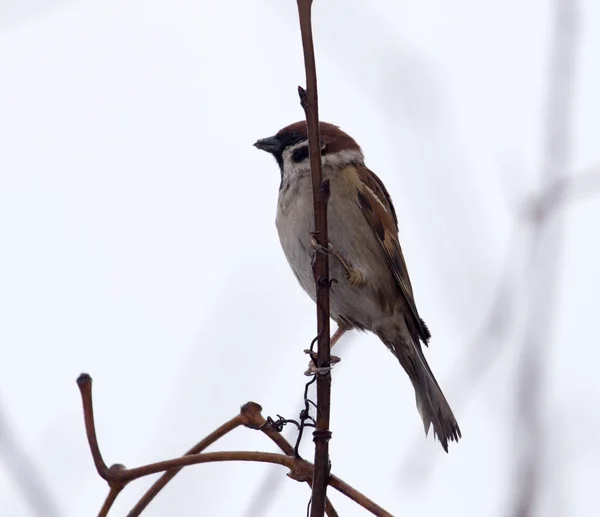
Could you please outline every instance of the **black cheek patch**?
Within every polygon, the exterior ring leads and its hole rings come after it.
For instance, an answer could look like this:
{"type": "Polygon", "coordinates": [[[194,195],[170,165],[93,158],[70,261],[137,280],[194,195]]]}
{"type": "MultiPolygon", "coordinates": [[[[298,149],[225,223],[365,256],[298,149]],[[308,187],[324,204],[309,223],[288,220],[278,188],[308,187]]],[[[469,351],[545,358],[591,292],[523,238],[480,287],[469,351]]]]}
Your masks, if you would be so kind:
{"type": "Polygon", "coordinates": [[[309,155],[309,153],[308,146],[304,146],[297,148],[295,148],[292,154],[292,159],[295,163],[299,163],[307,159],[309,155]]]}

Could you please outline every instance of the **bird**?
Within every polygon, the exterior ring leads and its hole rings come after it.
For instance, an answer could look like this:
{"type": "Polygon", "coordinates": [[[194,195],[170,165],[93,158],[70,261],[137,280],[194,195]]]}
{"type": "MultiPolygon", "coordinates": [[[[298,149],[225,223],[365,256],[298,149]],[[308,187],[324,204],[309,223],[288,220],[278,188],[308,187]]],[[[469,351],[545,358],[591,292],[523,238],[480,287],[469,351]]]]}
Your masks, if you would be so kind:
{"type": "Polygon", "coordinates": [[[458,442],[462,435],[456,419],[423,353],[422,345],[427,346],[432,335],[417,309],[411,283],[399,239],[397,215],[389,193],[381,179],[366,166],[362,149],[354,139],[334,124],[323,122],[319,123],[323,180],[329,181],[329,198],[327,207],[328,229],[328,245],[320,247],[315,238],[311,175],[306,121],[299,121],[282,128],[273,136],[260,139],[254,143],[255,147],[272,155],[279,166],[280,180],[276,217],[276,227],[283,252],[297,280],[307,294],[316,302],[316,289],[312,266],[316,252],[329,253],[330,275],[330,316],[342,330],[357,329],[375,334],[399,361],[414,387],[417,408],[423,423],[426,437],[432,425],[434,434],[447,453],[449,441],[458,442]]]}

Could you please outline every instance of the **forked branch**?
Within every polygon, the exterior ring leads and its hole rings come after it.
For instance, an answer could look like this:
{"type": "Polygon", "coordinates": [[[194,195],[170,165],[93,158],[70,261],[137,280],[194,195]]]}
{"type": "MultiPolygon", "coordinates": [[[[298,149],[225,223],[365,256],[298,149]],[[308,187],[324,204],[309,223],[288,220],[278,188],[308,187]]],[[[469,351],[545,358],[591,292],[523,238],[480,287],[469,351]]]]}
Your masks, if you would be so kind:
{"type": "MultiPolygon", "coordinates": [[[[102,457],[97,438],[94,417],[92,397],[92,378],[87,374],[82,374],[77,380],[82,400],[86,433],[93,460],[99,475],[108,483],[110,490],[99,513],[99,517],[106,517],[120,492],[129,482],[142,477],[160,472],[164,473],[148,490],[129,513],[127,517],[137,517],[160,491],[183,467],[203,463],[227,461],[247,461],[273,463],[287,467],[289,471],[288,476],[297,481],[305,482],[312,486],[314,467],[311,463],[295,456],[292,445],[261,415],[262,407],[254,402],[248,402],[241,407],[240,413],[214,431],[192,448],[182,457],[150,464],[131,469],[119,464],[108,467],[102,457]],[[282,450],[283,454],[251,451],[224,451],[208,453],[201,453],[204,449],[239,426],[261,431],[267,436],[282,450]]],[[[376,516],[390,517],[391,515],[365,496],[338,478],[331,476],[330,485],[376,516]]],[[[325,506],[328,517],[337,517],[337,512],[326,498],[325,506]]]]}

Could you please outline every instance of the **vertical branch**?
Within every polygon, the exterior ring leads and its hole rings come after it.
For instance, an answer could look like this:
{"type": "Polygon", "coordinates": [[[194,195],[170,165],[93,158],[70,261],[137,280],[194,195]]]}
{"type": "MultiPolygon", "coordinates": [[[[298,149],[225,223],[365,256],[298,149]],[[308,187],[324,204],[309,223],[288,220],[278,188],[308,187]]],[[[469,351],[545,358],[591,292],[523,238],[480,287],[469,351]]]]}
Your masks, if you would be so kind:
{"type": "MultiPolygon", "coordinates": [[[[316,288],[317,322],[318,331],[317,386],[317,411],[316,428],[313,435],[315,444],[315,466],[313,482],[311,517],[324,516],[326,492],[329,475],[329,441],[331,434],[329,428],[331,379],[330,364],[329,290],[330,284],[328,255],[324,253],[316,253],[314,272],[316,288]]],[[[327,210],[327,203],[329,195],[329,185],[327,181],[323,181],[322,172],[316,69],[312,35],[311,16],[312,0],[297,0],[306,75],[307,91],[299,87],[300,99],[307,121],[315,223],[314,227],[315,237],[319,245],[326,249],[328,245],[327,210]]]]}
{"type": "Polygon", "coordinates": [[[563,232],[560,211],[556,209],[557,204],[543,196],[544,187],[551,187],[565,177],[568,168],[571,149],[570,134],[576,51],[577,11],[574,0],[554,0],[555,28],[550,67],[549,88],[545,126],[546,133],[543,152],[542,175],[543,187],[532,217],[532,238],[528,268],[528,278],[530,285],[528,317],[525,331],[520,369],[517,382],[517,410],[518,439],[522,448],[522,469],[520,473],[519,490],[513,512],[513,517],[528,517],[533,515],[540,482],[544,448],[544,433],[542,427],[542,412],[544,380],[544,358],[548,356],[551,333],[551,325],[555,318],[556,285],[558,278],[563,232]]]}

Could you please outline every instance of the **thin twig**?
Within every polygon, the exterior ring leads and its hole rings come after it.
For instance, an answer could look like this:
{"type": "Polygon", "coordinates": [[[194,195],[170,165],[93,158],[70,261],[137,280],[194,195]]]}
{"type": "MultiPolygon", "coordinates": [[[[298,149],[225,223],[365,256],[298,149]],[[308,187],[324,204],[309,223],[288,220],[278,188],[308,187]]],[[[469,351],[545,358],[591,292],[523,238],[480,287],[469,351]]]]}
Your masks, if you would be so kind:
{"type": "MultiPolygon", "coordinates": [[[[320,517],[324,516],[327,484],[330,469],[329,454],[329,441],[332,435],[329,429],[331,385],[330,359],[329,294],[330,287],[328,254],[317,252],[314,267],[316,294],[318,339],[317,410],[316,428],[313,434],[315,445],[315,467],[312,498],[311,517],[320,517]]],[[[312,34],[311,15],[312,0],[297,0],[306,75],[306,91],[299,86],[300,101],[306,116],[311,171],[314,212],[314,234],[318,244],[326,248],[328,244],[327,205],[329,194],[329,185],[327,181],[323,181],[322,172],[316,68],[312,34]]]]}
{"type": "MultiPolygon", "coordinates": [[[[130,482],[136,479],[161,472],[170,475],[163,478],[167,481],[159,482],[162,477],[146,493],[140,501],[146,501],[143,505],[137,504],[128,516],[139,515],[152,499],[182,467],[203,463],[229,461],[248,461],[270,463],[285,466],[290,469],[288,476],[296,481],[305,482],[311,486],[313,482],[314,465],[294,455],[294,448],[262,415],[260,405],[253,402],[246,403],[240,410],[240,414],[224,424],[200,442],[183,457],[154,463],[135,468],[129,469],[118,463],[108,468],[103,460],[97,439],[93,414],[92,391],[92,378],[87,374],[83,374],[77,379],[82,401],[86,433],[90,450],[100,476],[109,484],[110,490],[99,513],[99,517],[106,517],[121,490],[130,482]],[[208,453],[189,452],[203,449],[240,425],[256,430],[260,430],[274,442],[285,454],[279,454],[251,451],[228,451],[208,453]],[[151,494],[148,500],[143,499],[151,494]]],[[[338,478],[334,478],[335,488],[375,515],[389,515],[371,500],[338,478]]],[[[337,517],[337,513],[330,502],[326,499],[325,506],[328,517],[337,517]]]]}
{"type": "MultiPolygon", "coordinates": [[[[180,468],[166,471],[159,477],[130,511],[126,517],[138,517],[141,513],[156,496],[181,469],[180,468]]],[[[194,455],[200,453],[210,445],[228,433],[245,423],[245,415],[241,413],[228,421],[187,451],[184,456],[194,455]]]]}
{"type": "Polygon", "coordinates": [[[111,487],[107,496],[100,511],[99,512],[98,517],[105,517],[109,514],[110,509],[116,500],[116,499],[124,487],[124,485],[116,485],[111,487]]]}
{"type": "Polygon", "coordinates": [[[381,517],[393,517],[391,514],[372,501],[368,500],[364,495],[335,476],[331,475],[329,479],[329,485],[359,504],[374,515],[381,517]]]}
{"type": "MultiPolygon", "coordinates": [[[[267,421],[260,415],[263,422],[259,421],[257,416],[256,424],[260,422],[260,424],[258,428],[267,436],[287,455],[296,457],[295,449],[280,432],[273,428],[272,424],[267,421]]],[[[332,504],[328,498],[326,498],[325,505],[325,512],[328,517],[337,517],[338,515],[332,504]]],[[[312,478],[308,483],[311,488],[313,487],[312,478]]]]}
{"type": "Polygon", "coordinates": [[[134,468],[117,470],[112,477],[116,480],[127,483],[140,478],[168,470],[204,463],[214,462],[245,461],[276,464],[288,467],[290,470],[289,477],[298,481],[308,481],[312,475],[312,465],[304,460],[295,458],[282,454],[257,451],[219,451],[186,456],[157,462],[134,468]]]}
{"type": "Polygon", "coordinates": [[[102,457],[99,447],[97,438],[94,418],[92,392],[92,379],[89,374],[83,373],[77,378],[77,383],[80,390],[82,401],[86,433],[92,457],[98,473],[102,478],[108,481],[108,468],[102,457]]]}

